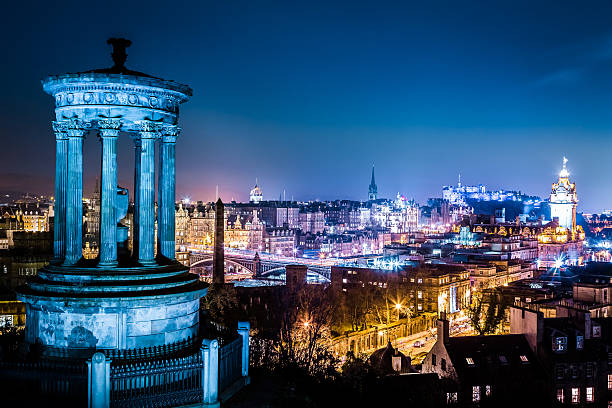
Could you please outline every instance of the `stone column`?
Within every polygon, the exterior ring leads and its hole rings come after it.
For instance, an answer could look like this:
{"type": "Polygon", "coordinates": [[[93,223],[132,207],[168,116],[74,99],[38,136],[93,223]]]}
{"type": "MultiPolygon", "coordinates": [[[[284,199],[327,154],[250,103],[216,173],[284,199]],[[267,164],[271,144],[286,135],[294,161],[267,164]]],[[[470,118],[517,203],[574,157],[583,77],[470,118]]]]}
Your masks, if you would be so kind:
{"type": "Polygon", "coordinates": [[[154,245],[155,237],[155,141],[158,136],[158,126],[156,123],[144,122],[139,123],[140,129],[141,148],[139,162],[140,166],[138,178],[138,217],[136,227],[138,230],[138,262],[144,265],[151,265],[155,263],[154,255],[155,249],[154,245]]]}
{"type": "Polygon", "coordinates": [[[250,321],[239,321],[237,329],[238,333],[242,338],[242,377],[248,377],[249,359],[249,355],[250,321]]]}
{"type": "Polygon", "coordinates": [[[132,224],[132,257],[137,260],[139,255],[139,241],[138,220],[138,216],[140,208],[139,202],[140,166],[141,144],[140,135],[134,135],[133,137],[135,150],[134,167],[134,210],[132,224]]]}
{"type": "Polygon", "coordinates": [[[56,137],[56,157],[54,219],[54,258],[58,261],[63,261],[65,256],[66,230],[66,218],[67,166],[68,140],[66,127],[63,122],[53,122],[53,127],[56,137]]]}
{"type": "Polygon", "coordinates": [[[110,360],[106,358],[104,354],[100,352],[96,352],[87,362],[88,370],[88,408],[108,408],[110,405],[110,360]]]}
{"type": "Polygon", "coordinates": [[[169,125],[163,127],[161,134],[161,141],[158,188],[159,189],[158,198],[158,253],[171,260],[175,260],[175,145],[178,133],[181,131],[177,126],[169,125]]]}
{"type": "Polygon", "coordinates": [[[83,174],[82,145],[84,137],[90,124],[77,120],[67,121],[68,149],[67,172],[66,227],[66,249],[64,265],[73,265],[79,261],[82,257],[82,237],[83,215],[83,174]]]}
{"type": "Polygon", "coordinates": [[[203,364],[201,380],[202,384],[202,405],[206,407],[219,407],[218,397],[219,365],[218,355],[219,353],[219,347],[217,339],[203,339],[200,351],[203,364]]]}
{"type": "Polygon", "coordinates": [[[117,263],[117,224],[115,211],[116,209],[117,187],[117,160],[116,143],[122,121],[114,119],[98,120],[99,131],[99,135],[102,142],[101,209],[100,210],[100,257],[99,266],[115,266],[117,263]]]}

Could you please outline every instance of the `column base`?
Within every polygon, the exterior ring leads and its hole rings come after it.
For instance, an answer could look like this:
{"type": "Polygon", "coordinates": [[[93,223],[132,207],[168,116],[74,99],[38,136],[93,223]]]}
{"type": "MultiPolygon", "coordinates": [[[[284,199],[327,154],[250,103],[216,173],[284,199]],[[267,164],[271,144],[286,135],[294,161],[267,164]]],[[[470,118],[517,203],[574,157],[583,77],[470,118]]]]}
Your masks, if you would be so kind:
{"type": "Polygon", "coordinates": [[[118,261],[114,260],[116,261],[105,261],[107,262],[100,261],[98,262],[97,267],[105,267],[103,268],[111,267],[115,267],[118,265],[118,261]]]}
{"type": "Polygon", "coordinates": [[[139,259],[138,261],[141,265],[146,266],[152,266],[157,265],[157,264],[156,260],[141,260],[139,259]]]}
{"type": "Polygon", "coordinates": [[[81,258],[75,261],[72,261],[65,259],[61,265],[64,266],[74,266],[79,262],[81,258]]]}

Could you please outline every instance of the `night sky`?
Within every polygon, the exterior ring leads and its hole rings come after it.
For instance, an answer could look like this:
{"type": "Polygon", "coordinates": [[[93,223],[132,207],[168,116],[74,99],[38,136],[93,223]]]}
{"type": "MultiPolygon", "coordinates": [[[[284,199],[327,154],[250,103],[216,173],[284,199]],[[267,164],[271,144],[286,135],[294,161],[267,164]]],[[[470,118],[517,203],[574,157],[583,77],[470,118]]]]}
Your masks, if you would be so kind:
{"type": "MultiPolygon", "coordinates": [[[[39,81],[47,75],[111,66],[107,37],[123,36],[132,40],[127,63],[128,68],[188,84],[195,90],[191,101],[182,106],[180,122],[183,132],[177,145],[177,198],[189,195],[194,199],[213,200],[217,183],[223,200],[245,200],[257,176],[266,199],[276,199],[283,189],[296,199],[366,199],[371,167],[375,163],[379,194],[390,197],[400,192],[421,202],[432,196],[440,196],[442,185],[456,183],[459,171],[465,183],[482,183],[493,188],[515,189],[546,197],[565,156],[580,198],[579,212],[612,208],[612,16],[612,3],[606,1],[413,2],[309,2],[223,1],[214,2],[153,1],[53,2],[18,1],[4,4],[1,29],[2,75],[0,189],[49,193],[53,191],[54,149],[52,98],[43,92],[39,81]]],[[[85,142],[86,193],[91,192],[99,165],[100,144],[92,133],[85,142]]],[[[131,143],[126,137],[119,142],[119,183],[131,189],[133,162],[131,143]]]]}

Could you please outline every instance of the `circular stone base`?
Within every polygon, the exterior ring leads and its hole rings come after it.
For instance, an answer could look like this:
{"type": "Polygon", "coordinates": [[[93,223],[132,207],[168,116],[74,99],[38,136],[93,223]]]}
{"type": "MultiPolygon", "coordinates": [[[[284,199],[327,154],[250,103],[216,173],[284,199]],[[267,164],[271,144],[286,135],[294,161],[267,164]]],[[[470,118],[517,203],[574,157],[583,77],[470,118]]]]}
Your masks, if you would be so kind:
{"type": "Polygon", "coordinates": [[[165,265],[145,266],[135,268],[103,268],[69,267],[54,265],[41,269],[36,277],[18,291],[18,299],[26,303],[26,341],[31,344],[38,344],[50,348],[72,350],[76,353],[93,349],[128,349],[158,346],[179,342],[195,337],[198,331],[200,298],[206,294],[206,287],[195,275],[187,273],[187,268],[177,263],[165,265]]]}

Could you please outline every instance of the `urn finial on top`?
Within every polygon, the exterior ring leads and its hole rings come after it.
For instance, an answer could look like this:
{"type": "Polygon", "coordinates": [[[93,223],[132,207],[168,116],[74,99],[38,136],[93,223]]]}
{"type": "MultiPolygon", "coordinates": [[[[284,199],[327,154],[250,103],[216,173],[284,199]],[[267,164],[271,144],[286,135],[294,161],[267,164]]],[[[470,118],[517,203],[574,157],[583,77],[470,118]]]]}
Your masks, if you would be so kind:
{"type": "Polygon", "coordinates": [[[122,69],[126,67],[124,65],[127,58],[127,54],[126,49],[131,45],[132,41],[127,39],[121,38],[110,38],[107,40],[107,44],[111,45],[113,48],[111,55],[113,59],[115,69],[122,69]]]}

